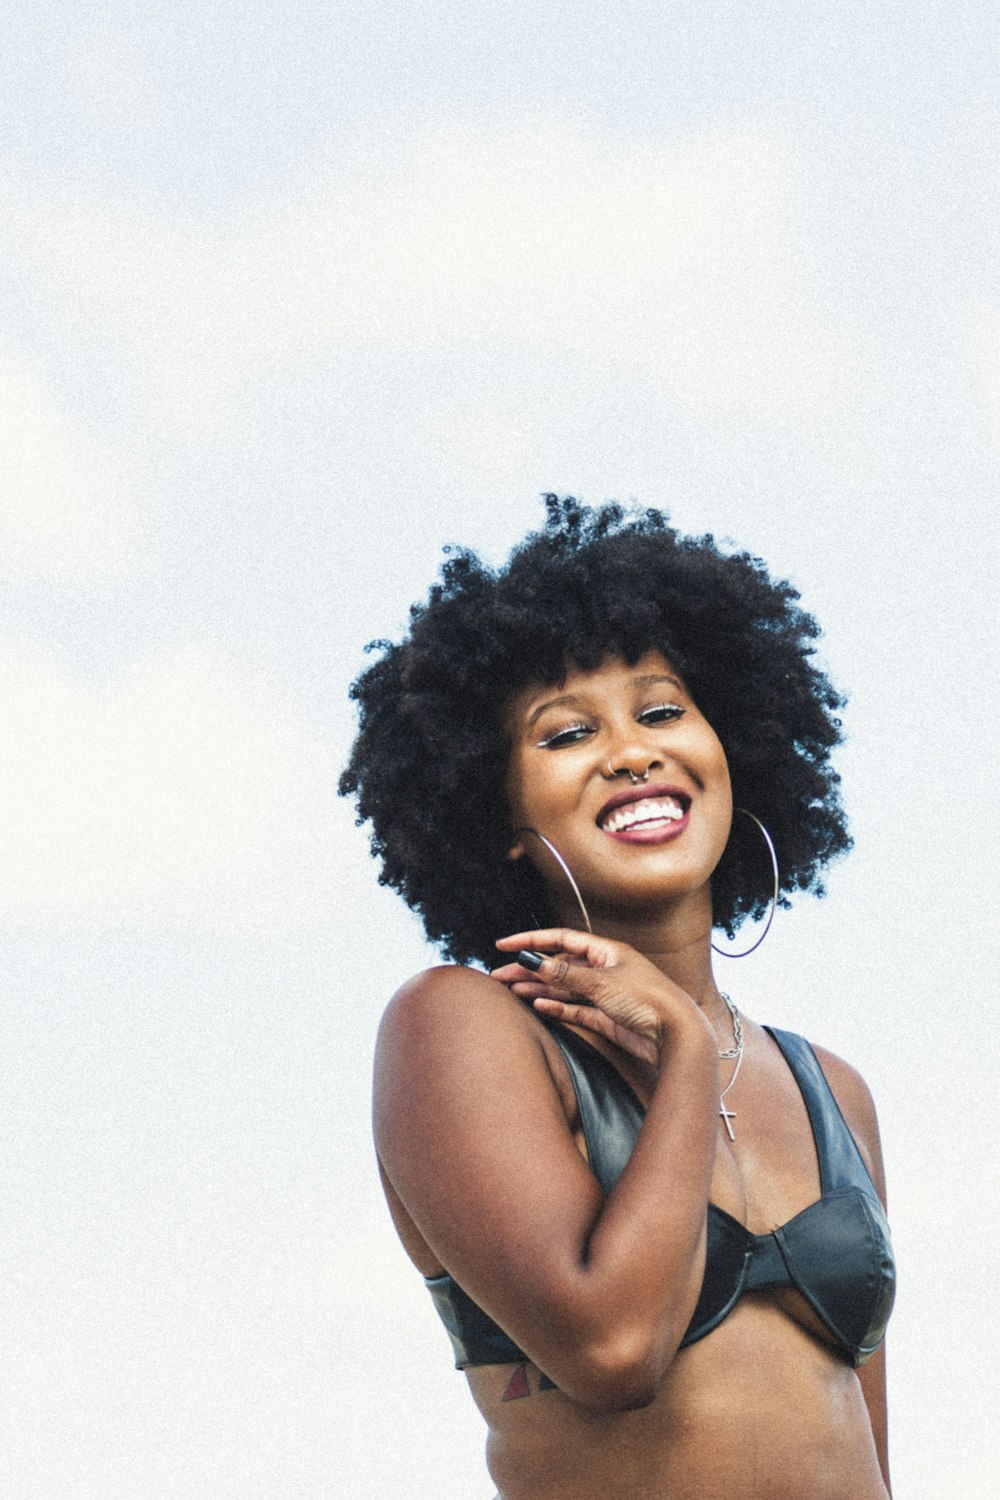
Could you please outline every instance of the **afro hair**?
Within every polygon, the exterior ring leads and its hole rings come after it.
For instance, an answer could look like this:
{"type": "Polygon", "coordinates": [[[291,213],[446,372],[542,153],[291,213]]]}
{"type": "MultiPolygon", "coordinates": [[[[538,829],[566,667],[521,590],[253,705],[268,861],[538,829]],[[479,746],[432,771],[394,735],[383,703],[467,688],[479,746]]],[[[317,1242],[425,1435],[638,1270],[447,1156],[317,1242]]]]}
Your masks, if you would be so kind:
{"type": "MultiPolygon", "coordinates": [[[[811,659],[819,629],[790,583],[772,579],[758,557],[722,551],[711,536],[683,537],[658,510],[631,514],[615,503],[589,509],[571,497],[545,496],[547,523],[518,544],[504,568],[492,570],[470,551],[453,549],[425,603],[412,606],[410,632],[399,643],[373,642],[380,656],[351,686],[361,724],[339,791],[356,797],[360,823],[370,820],[372,853],[381,861],[380,882],[397,890],[422,919],[428,938],[456,963],[496,964],[495,937],[546,920],[546,888],[529,862],[508,860],[512,829],[504,788],[508,748],[503,711],[512,697],[531,684],[561,684],[569,663],[588,671],[612,655],[631,665],[652,648],[670,660],[725,748],[736,805],[748,809],[768,827],[779,854],[782,905],[795,890],[824,894],[819,872],[851,845],[829,752],[841,740],[840,695],[811,659]]],[[[744,918],[763,915],[773,891],[773,872],[758,831],[749,819],[737,818],[712,884],[714,922],[731,936],[744,918]]]]}

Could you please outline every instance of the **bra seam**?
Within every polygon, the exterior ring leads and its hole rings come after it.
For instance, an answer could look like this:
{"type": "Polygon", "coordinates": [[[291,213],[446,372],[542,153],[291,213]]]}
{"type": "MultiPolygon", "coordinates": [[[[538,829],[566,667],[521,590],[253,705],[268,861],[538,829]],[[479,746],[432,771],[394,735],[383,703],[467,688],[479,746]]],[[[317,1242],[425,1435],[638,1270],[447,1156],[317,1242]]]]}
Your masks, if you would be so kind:
{"type": "Polygon", "coordinates": [[[701,1340],[721,1324],[733,1309],[744,1293],[749,1266],[752,1258],[752,1247],[748,1245],[744,1251],[742,1264],[736,1289],[723,1307],[689,1337],[689,1329],[681,1341],[679,1348],[685,1348],[701,1340]]]}
{"type": "Polygon", "coordinates": [[[789,1275],[791,1287],[806,1301],[828,1332],[834,1336],[841,1353],[848,1354],[853,1360],[856,1346],[847,1341],[839,1327],[831,1319],[827,1310],[823,1308],[813,1292],[802,1282],[795,1269],[794,1260],[785,1251],[783,1229],[779,1229],[774,1232],[789,1275]]]}
{"type": "MultiPolygon", "coordinates": [[[[826,1328],[836,1339],[842,1352],[849,1355],[856,1367],[859,1355],[871,1352],[865,1344],[849,1340],[809,1288],[801,1280],[795,1268],[794,1258],[787,1254],[784,1242],[784,1225],[774,1232],[793,1287],[808,1303],[826,1328]]],[[[876,1241],[871,1211],[866,1199],[870,1196],[857,1186],[833,1191],[832,1197],[844,1193],[856,1193],[861,1205],[871,1264],[881,1260],[876,1241]]],[[[870,1274],[869,1307],[865,1318],[866,1333],[870,1330],[878,1295],[880,1279],[879,1274],[870,1274]]]]}
{"type": "MultiPolygon", "coordinates": [[[[867,1195],[861,1194],[861,1202],[869,1238],[872,1267],[878,1265],[879,1270],[873,1270],[871,1277],[871,1286],[869,1298],[869,1309],[866,1319],[866,1333],[870,1331],[878,1301],[882,1278],[881,1268],[884,1257],[877,1243],[876,1230],[871,1208],[866,1200],[867,1195]]],[[[859,1352],[867,1347],[859,1342],[856,1347],[859,1352]]]]}

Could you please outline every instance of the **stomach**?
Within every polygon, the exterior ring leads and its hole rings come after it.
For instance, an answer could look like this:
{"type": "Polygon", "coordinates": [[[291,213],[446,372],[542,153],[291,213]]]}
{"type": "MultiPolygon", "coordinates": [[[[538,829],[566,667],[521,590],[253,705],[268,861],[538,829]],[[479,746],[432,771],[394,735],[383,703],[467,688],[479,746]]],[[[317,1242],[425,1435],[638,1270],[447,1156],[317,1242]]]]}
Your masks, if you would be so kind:
{"type": "Polygon", "coordinates": [[[582,1408],[555,1389],[539,1389],[540,1373],[534,1366],[492,1366],[467,1370],[471,1390],[489,1426],[487,1465],[502,1500],[720,1500],[888,1500],[857,1373],[780,1311],[745,1300],[715,1332],[677,1355],[651,1404],[638,1410],[606,1414],[582,1408]]]}

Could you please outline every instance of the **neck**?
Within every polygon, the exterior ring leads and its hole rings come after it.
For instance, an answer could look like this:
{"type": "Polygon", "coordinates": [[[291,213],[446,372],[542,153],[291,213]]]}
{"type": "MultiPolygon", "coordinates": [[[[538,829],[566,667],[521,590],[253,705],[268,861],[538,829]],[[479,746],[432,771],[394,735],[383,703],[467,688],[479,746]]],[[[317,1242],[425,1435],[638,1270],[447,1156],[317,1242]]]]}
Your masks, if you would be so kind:
{"type": "MultiPolygon", "coordinates": [[[[731,1025],[729,1013],[713,974],[711,942],[712,929],[710,892],[696,893],[679,908],[643,913],[596,909],[591,914],[594,931],[601,936],[626,943],[644,956],[696,1003],[724,1035],[728,1035],[731,1025]]],[[[561,916],[567,925],[579,925],[579,912],[568,910],[561,916]]]]}

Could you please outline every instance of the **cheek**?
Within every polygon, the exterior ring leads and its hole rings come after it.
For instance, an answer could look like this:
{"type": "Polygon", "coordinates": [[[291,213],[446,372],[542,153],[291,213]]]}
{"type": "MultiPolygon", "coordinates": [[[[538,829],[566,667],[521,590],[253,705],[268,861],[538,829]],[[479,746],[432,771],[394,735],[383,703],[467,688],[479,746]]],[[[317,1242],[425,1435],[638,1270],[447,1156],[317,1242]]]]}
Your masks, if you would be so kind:
{"type": "Polygon", "coordinates": [[[544,809],[558,805],[571,794],[579,779],[579,766],[571,754],[564,751],[558,754],[540,753],[533,747],[514,749],[510,752],[505,781],[505,788],[508,804],[513,809],[544,809]]]}
{"type": "Polygon", "coordinates": [[[522,805],[522,799],[523,777],[519,757],[516,751],[509,755],[504,782],[504,790],[507,803],[513,817],[517,817],[522,805]]]}
{"type": "Polygon", "coordinates": [[[716,790],[713,802],[717,815],[717,819],[714,842],[718,845],[717,854],[719,858],[728,841],[733,815],[733,799],[731,779],[727,759],[721,743],[713,734],[714,744],[711,760],[710,783],[716,790]]]}
{"type": "Polygon", "coordinates": [[[725,750],[721,741],[712,727],[707,721],[703,721],[708,738],[706,749],[706,760],[710,768],[710,773],[715,780],[722,782],[729,788],[731,784],[728,762],[725,750]]]}
{"type": "Polygon", "coordinates": [[[514,750],[510,754],[504,786],[507,804],[511,819],[511,826],[516,827],[525,823],[531,824],[538,798],[538,777],[527,772],[524,754],[514,750]]]}
{"type": "Polygon", "coordinates": [[[718,778],[726,801],[730,808],[732,807],[732,784],[727,760],[720,746],[719,751],[719,767],[718,778]]]}

